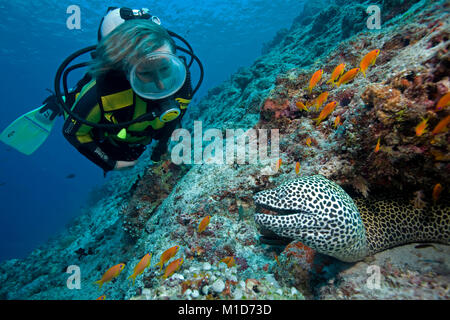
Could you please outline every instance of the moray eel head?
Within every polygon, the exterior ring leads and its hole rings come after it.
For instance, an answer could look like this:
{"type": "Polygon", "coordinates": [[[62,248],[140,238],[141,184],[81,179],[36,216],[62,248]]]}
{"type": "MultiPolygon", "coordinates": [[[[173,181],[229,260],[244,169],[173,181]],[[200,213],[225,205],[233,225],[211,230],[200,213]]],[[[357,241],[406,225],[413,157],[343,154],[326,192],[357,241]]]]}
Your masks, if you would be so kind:
{"type": "Polygon", "coordinates": [[[367,255],[367,248],[365,230],[358,210],[352,199],[340,186],[320,175],[304,177],[287,182],[274,189],[259,192],[254,197],[255,206],[275,212],[277,214],[255,213],[255,220],[257,224],[268,229],[282,237],[294,238],[320,253],[332,256],[342,261],[351,262],[360,260],[367,255]]]}

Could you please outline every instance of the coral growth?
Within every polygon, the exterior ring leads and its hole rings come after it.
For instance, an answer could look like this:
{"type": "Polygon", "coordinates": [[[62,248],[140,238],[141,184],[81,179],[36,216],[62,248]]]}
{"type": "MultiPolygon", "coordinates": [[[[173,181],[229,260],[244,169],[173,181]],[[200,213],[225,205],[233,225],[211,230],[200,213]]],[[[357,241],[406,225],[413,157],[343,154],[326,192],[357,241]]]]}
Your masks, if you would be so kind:
{"type": "Polygon", "coordinates": [[[132,188],[132,194],[127,206],[123,207],[123,228],[134,242],[138,239],[148,220],[158,207],[168,196],[176,184],[188,170],[185,166],[178,166],[174,164],[169,160],[164,160],[159,166],[153,167],[149,167],[143,175],[132,188]]]}

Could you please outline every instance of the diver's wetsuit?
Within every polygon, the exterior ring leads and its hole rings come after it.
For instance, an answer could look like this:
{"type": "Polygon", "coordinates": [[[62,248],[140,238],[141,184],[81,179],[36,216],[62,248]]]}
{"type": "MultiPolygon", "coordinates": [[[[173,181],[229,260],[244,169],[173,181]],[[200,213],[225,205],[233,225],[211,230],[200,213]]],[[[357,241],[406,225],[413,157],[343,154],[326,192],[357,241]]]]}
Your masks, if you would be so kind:
{"type": "Polygon", "coordinates": [[[161,122],[158,117],[162,110],[162,100],[144,100],[136,95],[132,90],[130,84],[123,74],[119,72],[110,72],[103,77],[91,81],[83,86],[82,90],[78,93],[72,107],[72,111],[86,120],[97,123],[119,123],[135,119],[143,114],[154,112],[154,118],[144,122],[139,122],[126,127],[126,138],[122,139],[117,136],[121,128],[109,130],[92,127],[81,123],[66,114],[66,120],[63,129],[64,136],[78,151],[100,167],[106,172],[113,169],[117,160],[134,161],[145,151],[145,146],[154,140],[158,140],[151,157],[152,161],[159,161],[161,155],[167,151],[167,142],[172,133],[180,123],[192,95],[192,91],[189,70],[187,70],[187,76],[183,87],[172,96],[181,112],[178,118],[170,122],[161,122]]]}

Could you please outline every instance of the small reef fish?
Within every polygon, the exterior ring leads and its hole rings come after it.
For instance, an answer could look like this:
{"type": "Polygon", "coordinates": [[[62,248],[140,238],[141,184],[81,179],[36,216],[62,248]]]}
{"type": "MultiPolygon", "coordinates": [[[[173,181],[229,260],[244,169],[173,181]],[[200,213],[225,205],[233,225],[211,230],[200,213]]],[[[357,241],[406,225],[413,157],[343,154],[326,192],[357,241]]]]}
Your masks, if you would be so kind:
{"type": "Polygon", "coordinates": [[[281,263],[280,263],[277,255],[275,254],[274,253],[274,258],[278,265],[281,267],[281,263]]]}
{"type": "Polygon", "coordinates": [[[447,129],[447,127],[450,122],[450,115],[448,115],[438,123],[434,129],[433,128],[432,135],[433,135],[440,134],[438,133],[445,132],[447,129]]]}
{"type": "Polygon", "coordinates": [[[72,179],[76,177],[76,175],[72,173],[68,175],[67,174],[66,179],[72,179]]]}
{"type": "Polygon", "coordinates": [[[442,97],[441,98],[437,104],[436,107],[435,111],[440,111],[442,110],[450,105],[450,92],[448,92],[442,97]]]}
{"type": "Polygon", "coordinates": [[[323,109],[319,115],[319,117],[312,120],[317,120],[316,125],[318,125],[330,115],[334,110],[337,104],[336,100],[332,102],[328,103],[323,109]]]}
{"type": "Polygon", "coordinates": [[[376,59],[380,53],[380,51],[381,50],[377,49],[370,52],[364,56],[360,63],[360,70],[363,74],[365,78],[366,76],[366,72],[369,67],[370,66],[375,64],[376,60],[376,59]]]}
{"type": "Polygon", "coordinates": [[[155,265],[154,267],[158,266],[159,264],[160,268],[160,272],[162,269],[164,264],[172,258],[176,254],[179,249],[179,247],[180,246],[176,245],[164,251],[160,258],[160,262],[155,265]]]}
{"type": "Polygon", "coordinates": [[[353,80],[358,74],[360,70],[360,68],[355,68],[348,71],[340,78],[336,84],[337,88],[338,87],[343,84],[346,84],[353,80]]]}
{"type": "Polygon", "coordinates": [[[278,171],[280,168],[282,164],[282,160],[281,158],[277,160],[275,168],[275,171],[278,171]]]}
{"type": "Polygon", "coordinates": [[[415,127],[416,136],[422,136],[425,132],[426,129],[428,125],[428,123],[427,125],[428,119],[424,119],[415,127]]]}
{"type": "Polygon", "coordinates": [[[230,256],[226,257],[221,260],[220,260],[218,264],[223,263],[225,263],[226,264],[228,268],[232,268],[231,267],[236,265],[235,261],[233,256],[230,256]]]}
{"type": "Polygon", "coordinates": [[[344,72],[346,65],[344,62],[336,67],[332,73],[330,79],[326,82],[328,83],[332,83],[330,84],[335,85],[335,83],[344,72]]]}
{"type": "Polygon", "coordinates": [[[297,104],[296,105],[299,109],[300,110],[306,111],[307,112],[309,111],[307,107],[302,103],[304,102],[299,101],[295,103],[297,104]]]}
{"type": "Polygon", "coordinates": [[[328,98],[329,92],[327,91],[322,93],[321,93],[316,100],[316,111],[318,111],[326,101],[328,98]]]}
{"type": "Polygon", "coordinates": [[[106,295],[103,295],[99,297],[95,300],[105,300],[106,299],[106,295]]]}
{"type": "Polygon", "coordinates": [[[310,93],[311,93],[313,88],[317,85],[317,83],[321,80],[323,72],[323,69],[319,69],[314,73],[309,82],[309,86],[308,88],[310,93]]]}
{"type": "Polygon", "coordinates": [[[376,154],[380,149],[380,137],[379,137],[375,148],[374,151],[376,154]]]}
{"type": "Polygon", "coordinates": [[[130,275],[128,279],[130,279],[131,278],[133,282],[133,287],[135,282],[136,277],[143,273],[148,266],[149,268],[151,262],[152,254],[150,253],[151,254],[146,254],[135,267],[132,275],[130,275]]]}
{"type": "Polygon", "coordinates": [[[433,189],[432,196],[434,202],[438,202],[436,201],[438,200],[443,188],[441,184],[439,183],[437,183],[434,187],[433,189]]]}
{"type": "Polygon", "coordinates": [[[334,124],[334,128],[337,128],[338,126],[342,125],[341,120],[339,114],[335,119],[334,124]]]}
{"type": "Polygon", "coordinates": [[[295,169],[295,173],[298,175],[300,171],[301,167],[300,163],[298,162],[296,162],[295,169]]]}
{"type": "Polygon", "coordinates": [[[309,136],[306,140],[306,143],[308,147],[311,147],[312,140],[309,136]]]}
{"type": "Polygon", "coordinates": [[[198,227],[198,233],[200,233],[204,231],[209,224],[211,216],[207,216],[203,218],[198,227]]]}
{"type": "Polygon", "coordinates": [[[124,269],[125,265],[123,262],[112,267],[105,272],[100,280],[94,282],[94,283],[99,285],[99,289],[101,288],[103,284],[110,281],[120,275],[121,271],[124,269]]]}
{"type": "Polygon", "coordinates": [[[173,261],[167,266],[164,274],[163,277],[165,280],[168,276],[169,277],[174,273],[179,270],[179,269],[183,263],[184,259],[183,258],[179,258],[179,259],[173,261]]]}

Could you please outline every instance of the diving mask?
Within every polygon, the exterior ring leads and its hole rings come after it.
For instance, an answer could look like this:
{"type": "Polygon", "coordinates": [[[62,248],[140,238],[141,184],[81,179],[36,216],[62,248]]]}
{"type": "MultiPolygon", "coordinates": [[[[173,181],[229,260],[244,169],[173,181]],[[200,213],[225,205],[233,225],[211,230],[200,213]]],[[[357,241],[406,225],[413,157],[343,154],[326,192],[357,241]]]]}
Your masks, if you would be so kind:
{"type": "Polygon", "coordinates": [[[166,52],[154,52],[143,57],[133,66],[129,74],[129,81],[134,92],[141,97],[152,100],[162,99],[171,95],[178,91],[183,85],[186,79],[186,68],[184,62],[174,54],[166,52]]]}

